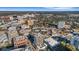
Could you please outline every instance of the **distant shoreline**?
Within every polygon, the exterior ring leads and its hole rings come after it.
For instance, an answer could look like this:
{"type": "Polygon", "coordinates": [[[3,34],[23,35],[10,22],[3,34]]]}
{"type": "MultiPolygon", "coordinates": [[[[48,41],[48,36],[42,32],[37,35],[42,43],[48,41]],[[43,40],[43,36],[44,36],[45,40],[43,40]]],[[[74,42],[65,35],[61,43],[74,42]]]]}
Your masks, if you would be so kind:
{"type": "Polygon", "coordinates": [[[47,14],[79,14],[79,11],[0,11],[0,16],[10,15],[15,14],[22,14],[31,13],[35,13],[44,14],[42,13],[47,14]]]}

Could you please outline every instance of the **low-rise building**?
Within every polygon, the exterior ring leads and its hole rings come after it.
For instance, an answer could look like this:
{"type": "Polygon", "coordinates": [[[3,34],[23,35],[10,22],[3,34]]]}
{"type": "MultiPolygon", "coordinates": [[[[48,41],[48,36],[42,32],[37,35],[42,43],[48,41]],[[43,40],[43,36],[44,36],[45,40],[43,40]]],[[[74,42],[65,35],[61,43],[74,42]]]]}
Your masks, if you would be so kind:
{"type": "Polygon", "coordinates": [[[25,45],[29,45],[30,43],[30,41],[23,36],[19,36],[15,38],[14,41],[14,46],[17,47],[24,46],[25,45]]]}
{"type": "Polygon", "coordinates": [[[28,25],[31,26],[34,24],[34,20],[28,20],[28,25]]]}
{"type": "Polygon", "coordinates": [[[17,31],[16,28],[17,27],[9,27],[8,30],[9,39],[13,38],[14,37],[19,36],[17,31]]]}
{"type": "Polygon", "coordinates": [[[70,41],[71,45],[75,46],[75,48],[79,50],[79,36],[74,36],[76,37],[72,38],[71,43],[70,41]]]}
{"type": "Polygon", "coordinates": [[[45,39],[45,43],[49,46],[47,47],[51,47],[49,48],[53,50],[54,49],[55,49],[56,46],[60,44],[60,43],[55,40],[54,39],[50,37],[50,38],[45,39]]]}
{"type": "Polygon", "coordinates": [[[61,29],[59,28],[64,28],[65,24],[65,21],[62,21],[58,22],[58,28],[61,29]]]}
{"type": "Polygon", "coordinates": [[[4,33],[6,32],[0,31],[0,48],[4,47],[8,44],[5,43],[8,43],[8,38],[6,34],[4,33]]]}
{"type": "Polygon", "coordinates": [[[0,31],[0,41],[8,40],[7,36],[4,31],[0,31]]]}

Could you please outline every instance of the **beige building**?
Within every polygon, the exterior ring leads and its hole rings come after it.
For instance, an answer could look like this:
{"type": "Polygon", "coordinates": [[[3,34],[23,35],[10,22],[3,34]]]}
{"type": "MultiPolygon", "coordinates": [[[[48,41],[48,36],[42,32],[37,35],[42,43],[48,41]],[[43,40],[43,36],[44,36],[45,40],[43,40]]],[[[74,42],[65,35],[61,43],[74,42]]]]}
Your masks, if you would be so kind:
{"type": "Polygon", "coordinates": [[[12,38],[18,36],[18,31],[17,33],[16,27],[10,27],[8,30],[9,38],[12,38]]]}
{"type": "Polygon", "coordinates": [[[34,20],[28,20],[28,25],[31,26],[34,24],[34,20]]]}

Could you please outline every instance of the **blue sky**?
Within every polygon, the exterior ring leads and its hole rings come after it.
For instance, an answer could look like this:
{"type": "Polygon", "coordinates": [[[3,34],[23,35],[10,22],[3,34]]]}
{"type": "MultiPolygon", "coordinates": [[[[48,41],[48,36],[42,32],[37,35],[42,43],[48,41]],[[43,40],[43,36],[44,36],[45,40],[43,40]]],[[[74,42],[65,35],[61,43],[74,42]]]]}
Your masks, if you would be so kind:
{"type": "Polygon", "coordinates": [[[0,11],[79,11],[79,7],[0,7],[0,11]]]}

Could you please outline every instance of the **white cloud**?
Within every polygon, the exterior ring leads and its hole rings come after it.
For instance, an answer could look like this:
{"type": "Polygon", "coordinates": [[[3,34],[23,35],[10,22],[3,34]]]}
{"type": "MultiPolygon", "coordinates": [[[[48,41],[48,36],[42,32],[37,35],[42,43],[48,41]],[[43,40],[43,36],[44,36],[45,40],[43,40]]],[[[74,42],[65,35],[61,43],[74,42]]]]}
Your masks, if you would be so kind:
{"type": "Polygon", "coordinates": [[[70,7],[49,7],[51,8],[47,7],[45,7],[49,10],[57,11],[61,11],[64,10],[62,11],[68,10],[72,10],[74,8],[70,7]]]}
{"type": "Polygon", "coordinates": [[[72,7],[57,7],[52,9],[60,9],[58,10],[67,9],[72,9],[72,7]]]}

